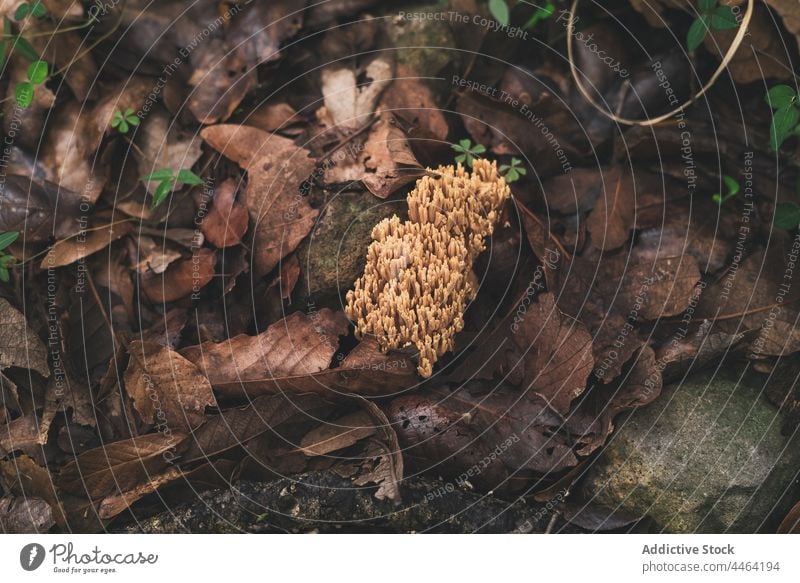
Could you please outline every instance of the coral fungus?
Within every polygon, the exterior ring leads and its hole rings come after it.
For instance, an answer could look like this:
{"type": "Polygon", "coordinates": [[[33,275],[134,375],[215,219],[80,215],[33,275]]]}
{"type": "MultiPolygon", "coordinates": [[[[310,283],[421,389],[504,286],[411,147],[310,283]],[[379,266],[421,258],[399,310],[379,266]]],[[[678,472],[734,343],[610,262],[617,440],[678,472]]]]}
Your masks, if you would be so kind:
{"type": "Polygon", "coordinates": [[[460,166],[441,167],[420,179],[407,199],[409,220],[403,222],[396,216],[378,223],[373,230],[364,273],[347,296],[347,316],[356,322],[356,333],[359,338],[372,333],[384,351],[415,346],[419,353],[418,373],[424,377],[429,377],[438,358],[454,348],[454,337],[464,327],[463,313],[477,292],[477,278],[472,269],[473,262],[485,248],[484,239],[492,234],[503,202],[510,196],[510,190],[492,162],[477,160],[471,173],[460,166]]]}

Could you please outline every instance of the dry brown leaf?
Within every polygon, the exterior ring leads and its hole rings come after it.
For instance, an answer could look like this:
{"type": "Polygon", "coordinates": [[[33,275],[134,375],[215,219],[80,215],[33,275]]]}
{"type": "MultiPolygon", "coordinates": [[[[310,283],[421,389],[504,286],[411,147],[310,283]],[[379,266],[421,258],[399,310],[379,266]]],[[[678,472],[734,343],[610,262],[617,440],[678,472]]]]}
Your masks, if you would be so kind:
{"type": "Polygon", "coordinates": [[[300,444],[302,453],[310,457],[324,455],[331,452],[351,446],[363,439],[374,435],[377,430],[371,417],[366,411],[359,411],[334,420],[325,422],[305,435],[300,444]]]}
{"type": "Polygon", "coordinates": [[[616,168],[602,176],[604,186],[595,202],[593,210],[587,219],[586,226],[592,237],[592,241],[594,245],[606,251],[616,249],[628,241],[630,231],[633,227],[636,213],[636,190],[630,173],[620,168],[616,168]]]}
{"type": "Polygon", "coordinates": [[[217,248],[224,248],[240,244],[247,230],[249,219],[248,211],[235,200],[236,186],[232,179],[227,179],[217,188],[211,208],[201,223],[201,229],[207,240],[217,248]]]}
{"type": "Polygon", "coordinates": [[[100,251],[106,248],[115,241],[132,232],[133,228],[132,223],[126,221],[103,224],[86,230],[85,236],[72,237],[55,243],[42,260],[41,269],[55,268],[69,265],[100,251]]]}
{"type": "Polygon", "coordinates": [[[45,377],[50,376],[47,348],[42,341],[28,325],[24,315],[15,308],[5,299],[0,297],[0,345],[0,370],[10,367],[16,367],[35,370],[45,377]]]}
{"type": "Polygon", "coordinates": [[[292,141],[251,127],[231,125],[220,125],[204,129],[201,133],[204,140],[215,149],[248,171],[249,180],[243,199],[254,225],[252,239],[254,271],[255,278],[260,278],[272,271],[311,231],[319,211],[312,208],[300,189],[314,170],[315,165],[306,149],[295,146],[292,141]]]}
{"type": "Polygon", "coordinates": [[[203,423],[205,407],[217,405],[209,381],[194,364],[175,351],[156,343],[146,343],[136,340],[130,344],[128,350],[131,358],[124,377],[127,390],[133,400],[135,408],[145,423],[161,428],[166,427],[172,430],[189,431],[203,423]]]}
{"type": "Polygon", "coordinates": [[[539,295],[537,302],[531,304],[518,325],[519,329],[511,338],[517,348],[517,357],[524,370],[524,377],[530,384],[530,388],[545,399],[552,408],[561,413],[566,413],[569,409],[571,402],[585,390],[587,380],[593,369],[592,338],[582,324],[567,317],[557,308],[553,293],[539,295]]]}
{"type": "Polygon", "coordinates": [[[0,473],[4,482],[10,486],[12,493],[21,496],[43,498],[51,508],[53,519],[61,528],[65,528],[67,523],[53,479],[48,469],[39,465],[32,459],[24,454],[13,459],[0,462],[0,473]]]}
{"type": "Polygon", "coordinates": [[[195,296],[214,279],[217,257],[215,250],[200,247],[193,255],[174,262],[162,273],[149,272],[141,276],[141,286],[144,293],[150,301],[161,304],[178,300],[190,295],[195,296]]]}
{"type": "Polygon", "coordinates": [[[52,510],[46,500],[29,496],[21,497],[7,497],[0,498],[0,531],[4,534],[42,534],[47,532],[55,523],[52,510]]]}
{"type": "Polygon", "coordinates": [[[128,508],[134,503],[145,496],[154,492],[162,486],[170,483],[185,476],[184,472],[178,468],[171,468],[164,472],[158,475],[149,477],[146,482],[137,486],[132,489],[122,493],[109,496],[103,499],[98,508],[98,514],[101,519],[109,519],[113,518],[128,508]]]}
{"type": "Polygon", "coordinates": [[[96,499],[102,498],[116,492],[127,491],[147,481],[150,477],[163,471],[180,452],[178,446],[184,438],[182,434],[164,432],[151,434],[115,442],[88,451],[80,455],[61,470],[58,481],[60,487],[65,491],[74,495],[96,499]]]}

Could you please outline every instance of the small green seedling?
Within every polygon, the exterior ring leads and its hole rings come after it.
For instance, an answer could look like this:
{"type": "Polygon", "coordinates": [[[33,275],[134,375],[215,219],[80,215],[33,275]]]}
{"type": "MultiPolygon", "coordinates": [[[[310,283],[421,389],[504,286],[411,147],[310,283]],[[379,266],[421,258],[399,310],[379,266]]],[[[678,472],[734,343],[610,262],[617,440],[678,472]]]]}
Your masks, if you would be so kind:
{"type": "Polygon", "coordinates": [[[687,34],[687,47],[690,52],[694,52],[702,43],[710,30],[730,30],[738,27],[738,22],[734,13],[730,6],[722,5],[718,5],[718,0],[698,0],[698,9],[699,15],[692,23],[687,34]]]}
{"type": "Polygon", "coordinates": [[[8,232],[0,234],[0,281],[7,283],[10,279],[9,267],[17,261],[14,257],[5,253],[5,249],[17,240],[19,236],[19,232],[8,232]]]}
{"type": "Polygon", "coordinates": [[[151,208],[154,209],[164,202],[169,195],[179,185],[190,185],[194,186],[203,184],[203,180],[190,170],[182,169],[175,173],[170,169],[163,168],[151,174],[141,178],[144,182],[155,181],[160,182],[153,196],[151,208]]]}
{"type": "Polygon", "coordinates": [[[526,168],[522,165],[522,161],[517,158],[512,158],[510,165],[504,164],[499,167],[499,171],[507,183],[511,183],[519,180],[521,176],[525,176],[527,172],[526,168]]]}
{"type": "Polygon", "coordinates": [[[765,98],[768,104],[774,111],[770,125],[769,140],[770,146],[773,151],[777,151],[785,140],[792,135],[800,133],[800,96],[793,87],[786,85],[779,85],[771,88],[765,98]]]}
{"type": "Polygon", "coordinates": [[[496,21],[503,26],[508,26],[510,19],[510,14],[508,6],[505,0],[489,0],[488,6],[491,14],[496,21]]]}
{"type": "Polygon", "coordinates": [[[120,110],[116,110],[113,115],[110,124],[112,128],[116,128],[121,134],[127,134],[131,126],[137,126],[140,124],[140,120],[132,108],[128,108],[123,112],[120,110]]]}
{"type": "Polygon", "coordinates": [[[32,16],[35,18],[41,18],[47,14],[47,8],[38,0],[32,3],[24,2],[17,7],[14,14],[14,19],[19,22],[28,17],[28,16],[32,16]]]}
{"type": "Polygon", "coordinates": [[[49,66],[45,61],[37,60],[30,64],[27,70],[27,81],[17,84],[15,88],[15,96],[17,104],[20,108],[26,108],[30,106],[33,100],[35,88],[43,83],[47,78],[49,74],[49,66]]]}
{"type": "Polygon", "coordinates": [[[728,192],[723,196],[719,193],[712,194],[712,200],[720,206],[730,199],[735,197],[741,190],[740,184],[735,179],[728,175],[723,175],[723,182],[728,192]]]}
{"type": "MultiPolygon", "coordinates": [[[[510,12],[506,0],[489,0],[488,5],[489,10],[495,20],[504,27],[510,25],[510,12]]],[[[555,13],[555,6],[552,1],[547,1],[543,7],[536,7],[536,10],[524,26],[525,29],[532,29],[541,21],[548,19],[555,13]]],[[[517,4],[525,3],[531,5],[527,0],[517,0],[517,4]]]]}
{"type": "Polygon", "coordinates": [[[470,139],[461,139],[458,144],[452,144],[452,149],[459,154],[455,157],[455,162],[471,167],[472,167],[475,159],[479,157],[479,155],[486,152],[486,148],[480,144],[473,145],[470,139]]]}

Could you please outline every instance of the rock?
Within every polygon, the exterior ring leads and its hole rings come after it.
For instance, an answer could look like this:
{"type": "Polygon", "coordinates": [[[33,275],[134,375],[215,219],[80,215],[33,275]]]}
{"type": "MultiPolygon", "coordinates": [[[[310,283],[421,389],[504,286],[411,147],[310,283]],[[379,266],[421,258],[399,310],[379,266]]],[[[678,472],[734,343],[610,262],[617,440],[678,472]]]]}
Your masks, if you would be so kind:
{"type": "Polygon", "coordinates": [[[750,374],[742,378],[726,364],[726,372],[701,376],[666,388],[655,402],[618,420],[618,429],[600,457],[589,470],[582,488],[585,499],[609,509],[626,512],[638,517],[649,516],[660,531],[677,533],[772,532],[798,495],[797,472],[800,467],[800,450],[796,436],[792,441],[780,433],[785,415],[763,398],[762,384],[750,374]]]}
{"type": "MultiPolygon", "coordinates": [[[[394,46],[397,47],[396,56],[398,62],[406,65],[421,77],[436,77],[449,67],[457,72],[461,58],[461,52],[454,49],[457,43],[450,22],[446,20],[435,20],[431,18],[417,17],[412,15],[430,15],[436,13],[447,13],[451,10],[446,2],[441,2],[407,6],[400,10],[394,8],[386,15],[390,16],[386,26],[387,33],[394,46]]],[[[440,84],[434,89],[442,89],[440,84]]]]}
{"type": "Polygon", "coordinates": [[[367,191],[338,193],[321,208],[321,215],[310,236],[299,247],[297,253],[301,269],[300,277],[294,291],[294,300],[298,306],[303,307],[312,304],[317,307],[329,307],[335,310],[342,310],[345,303],[345,297],[364,268],[367,248],[371,242],[371,232],[374,226],[384,218],[404,212],[405,204],[390,200],[380,200],[367,191]]]}
{"type": "Polygon", "coordinates": [[[355,488],[349,480],[328,472],[310,472],[291,478],[283,478],[269,483],[241,482],[228,489],[207,491],[191,502],[176,506],[163,513],[147,518],[136,517],[130,524],[117,527],[114,532],[150,533],[311,532],[371,532],[400,533],[419,532],[464,533],[544,532],[552,515],[554,504],[527,504],[522,501],[508,502],[489,496],[484,496],[417,476],[403,481],[403,504],[396,506],[388,501],[378,501],[374,496],[375,488],[355,488]]]}

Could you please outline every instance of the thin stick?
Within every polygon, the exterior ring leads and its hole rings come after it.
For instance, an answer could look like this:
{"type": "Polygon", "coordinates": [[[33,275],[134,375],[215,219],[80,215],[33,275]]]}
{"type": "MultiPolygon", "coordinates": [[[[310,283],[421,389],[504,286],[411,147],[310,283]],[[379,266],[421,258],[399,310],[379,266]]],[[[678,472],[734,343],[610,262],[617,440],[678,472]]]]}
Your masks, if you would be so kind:
{"type": "Polygon", "coordinates": [[[567,24],[567,49],[571,75],[579,91],[583,96],[595,109],[608,118],[618,123],[625,125],[649,127],[670,119],[674,115],[684,110],[705,94],[716,82],[733,58],[743,41],[750,23],[754,10],[755,0],[749,0],[742,22],[732,43],[719,66],[710,79],[693,97],[675,109],[667,113],[651,119],[643,120],[624,118],[608,111],[594,100],[583,84],[578,73],[574,57],[573,42],[575,19],[577,10],[578,0],[573,0],[567,24]]]}

